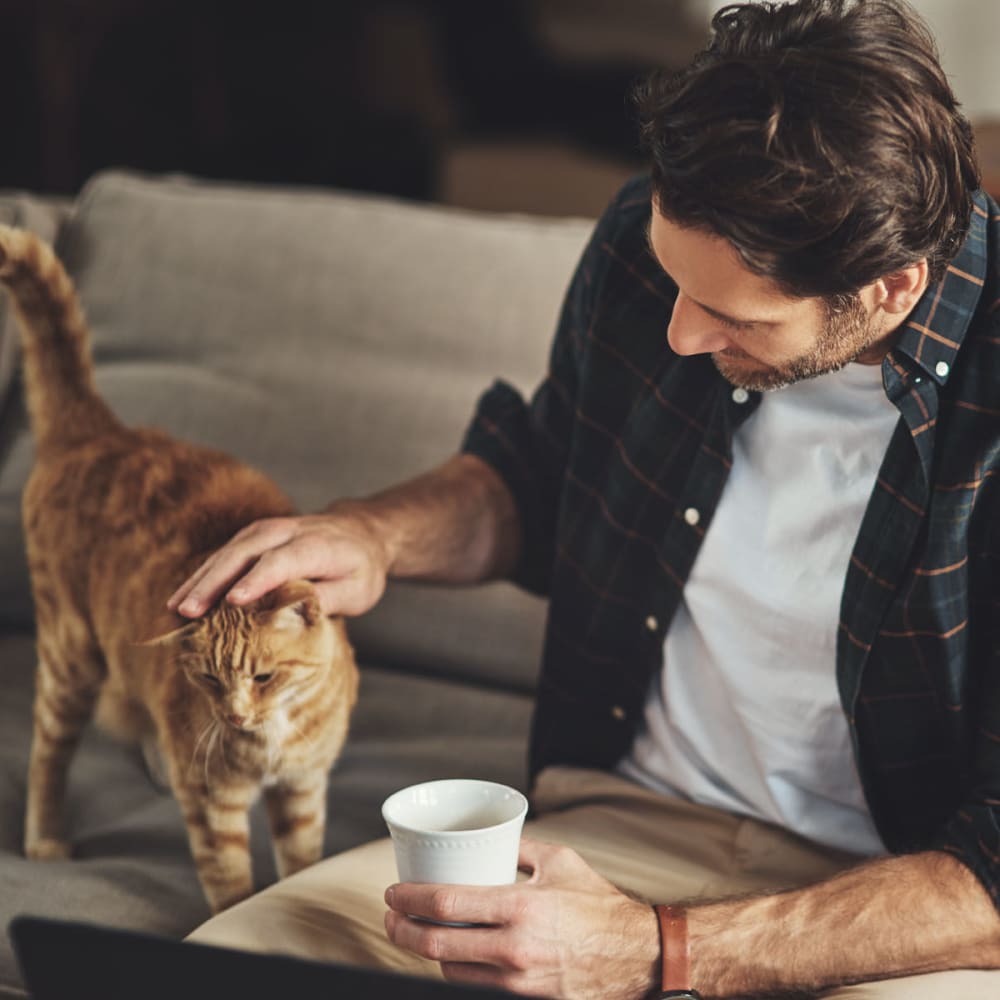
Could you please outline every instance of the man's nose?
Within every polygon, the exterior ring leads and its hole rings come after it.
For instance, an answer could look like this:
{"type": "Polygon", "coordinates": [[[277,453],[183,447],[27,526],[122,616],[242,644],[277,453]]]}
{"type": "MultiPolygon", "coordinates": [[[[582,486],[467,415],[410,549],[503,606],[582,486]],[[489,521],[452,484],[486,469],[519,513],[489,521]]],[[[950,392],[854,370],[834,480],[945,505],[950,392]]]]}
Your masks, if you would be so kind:
{"type": "Polygon", "coordinates": [[[727,349],[733,345],[718,321],[701,310],[682,293],[678,293],[667,333],[668,344],[676,354],[686,356],[717,352],[727,349]]]}

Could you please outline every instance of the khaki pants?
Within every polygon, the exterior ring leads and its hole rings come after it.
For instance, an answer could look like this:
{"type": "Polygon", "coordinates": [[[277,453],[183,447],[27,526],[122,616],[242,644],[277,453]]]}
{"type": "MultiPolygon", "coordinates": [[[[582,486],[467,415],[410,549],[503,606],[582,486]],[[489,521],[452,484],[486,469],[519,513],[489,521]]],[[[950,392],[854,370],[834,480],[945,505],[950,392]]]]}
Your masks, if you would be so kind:
{"type": "MultiPolygon", "coordinates": [[[[540,775],[532,801],[539,816],[524,827],[532,837],[573,846],[591,866],[615,884],[653,901],[716,897],[802,885],[825,878],[859,861],[855,856],[817,846],[770,825],[657,795],[612,774],[566,768],[551,768],[540,775]]],[[[437,965],[394,947],[385,936],[383,891],[397,879],[391,843],[387,838],[335,856],[274,885],[206,922],[191,935],[189,940],[254,951],[270,951],[431,976],[441,975],[437,965]]],[[[823,994],[825,1000],[997,1000],[1000,996],[1000,972],[964,970],[838,988],[823,994]]]]}

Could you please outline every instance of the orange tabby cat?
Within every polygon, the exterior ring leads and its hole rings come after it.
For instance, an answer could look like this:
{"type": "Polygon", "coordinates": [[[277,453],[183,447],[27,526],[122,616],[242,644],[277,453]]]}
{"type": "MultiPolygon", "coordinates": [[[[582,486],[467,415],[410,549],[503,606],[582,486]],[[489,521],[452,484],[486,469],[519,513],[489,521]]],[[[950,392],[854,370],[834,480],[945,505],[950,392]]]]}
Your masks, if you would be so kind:
{"type": "Polygon", "coordinates": [[[21,326],[27,401],[38,454],[22,502],[37,623],[38,666],[25,831],[25,853],[35,859],[67,857],[61,818],[68,767],[76,743],[100,696],[99,720],[120,735],[139,740],[155,735],[188,830],[191,849],[209,904],[215,912],[252,893],[247,810],[263,787],[279,872],[284,876],[320,859],[328,773],[344,742],[357,690],[357,671],[342,621],[322,615],[311,583],[291,583],[246,609],[223,604],[198,621],[183,624],[163,611],[164,600],[211,552],[253,519],[291,513],[291,504],[266,477],[219,452],[175,441],[159,431],[125,428],[95,392],[87,328],[70,280],[50,249],[32,234],[0,226],[0,279],[13,296],[21,326]]]}

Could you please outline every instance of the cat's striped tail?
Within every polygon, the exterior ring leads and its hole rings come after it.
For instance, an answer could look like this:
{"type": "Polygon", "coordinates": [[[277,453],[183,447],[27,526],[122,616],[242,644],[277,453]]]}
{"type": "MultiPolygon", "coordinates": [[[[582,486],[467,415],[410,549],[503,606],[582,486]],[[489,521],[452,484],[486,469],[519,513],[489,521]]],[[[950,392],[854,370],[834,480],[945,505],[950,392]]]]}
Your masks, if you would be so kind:
{"type": "Polygon", "coordinates": [[[95,389],[88,328],[72,282],[51,247],[33,233],[0,225],[0,282],[9,290],[20,324],[28,408],[38,452],[63,449],[122,427],[95,389]]]}

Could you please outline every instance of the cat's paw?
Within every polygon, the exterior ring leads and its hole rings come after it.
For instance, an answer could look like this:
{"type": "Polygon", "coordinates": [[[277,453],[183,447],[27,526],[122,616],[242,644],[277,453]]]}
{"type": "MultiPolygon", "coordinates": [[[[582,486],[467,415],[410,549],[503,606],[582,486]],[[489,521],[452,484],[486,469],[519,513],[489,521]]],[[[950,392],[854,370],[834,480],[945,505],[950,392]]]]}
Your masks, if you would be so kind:
{"type": "Polygon", "coordinates": [[[25,844],[25,856],[32,860],[48,861],[57,860],[65,860],[71,858],[71,848],[68,842],[52,838],[39,838],[25,844]]]}

